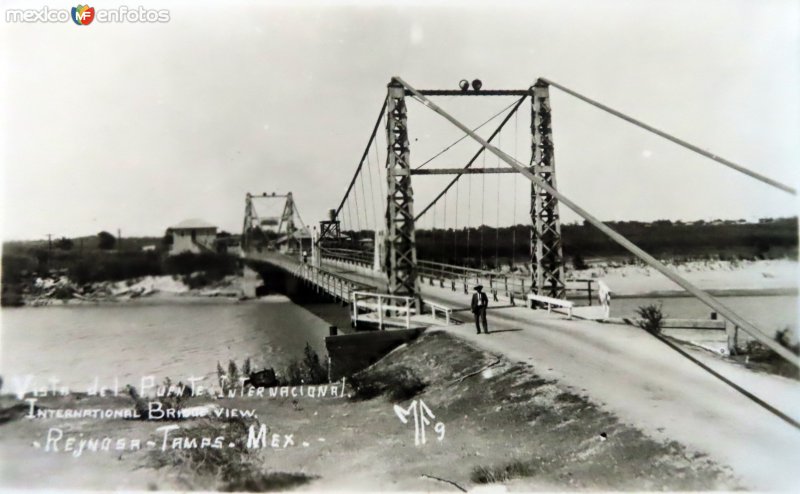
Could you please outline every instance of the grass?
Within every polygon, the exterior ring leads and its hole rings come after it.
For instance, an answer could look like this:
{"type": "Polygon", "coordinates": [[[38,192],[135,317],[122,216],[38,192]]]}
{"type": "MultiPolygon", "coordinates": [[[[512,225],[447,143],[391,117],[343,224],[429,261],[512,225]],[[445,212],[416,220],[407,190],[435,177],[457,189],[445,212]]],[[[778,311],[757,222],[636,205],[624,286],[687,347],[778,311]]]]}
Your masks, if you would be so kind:
{"type": "MultiPolygon", "coordinates": [[[[304,484],[316,477],[302,473],[284,472],[271,472],[262,469],[257,454],[258,449],[248,449],[242,440],[233,447],[225,446],[221,448],[202,447],[182,449],[153,450],[148,452],[145,466],[157,469],[168,467],[177,469],[188,477],[184,476],[184,481],[189,483],[188,478],[202,477],[198,481],[203,490],[215,490],[227,492],[257,492],[281,490],[304,484]],[[210,489],[206,479],[213,479],[215,489],[210,489]]],[[[257,420],[236,418],[225,420],[214,420],[206,419],[194,426],[180,429],[180,436],[198,443],[204,438],[223,436],[227,438],[238,437],[246,437],[250,426],[257,425],[257,420]]]]}
{"type": "Polygon", "coordinates": [[[428,385],[415,374],[411,368],[404,366],[400,366],[389,369],[368,369],[352,376],[350,382],[354,389],[353,400],[369,400],[385,394],[391,402],[400,402],[408,400],[422,392],[428,385]]]}
{"type": "MultiPolygon", "coordinates": [[[[161,403],[162,409],[173,409],[180,413],[183,409],[186,401],[190,393],[189,387],[184,385],[180,381],[175,387],[179,389],[183,389],[183,393],[178,393],[175,391],[170,391],[156,400],[148,400],[142,397],[134,386],[130,385],[126,386],[125,390],[134,403],[134,408],[142,420],[151,420],[149,417],[149,401],[157,401],[161,403]]],[[[172,385],[171,379],[167,377],[163,382],[163,386],[169,390],[172,385]]]]}
{"type": "Polygon", "coordinates": [[[498,466],[476,466],[472,471],[470,475],[470,480],[476,484],[501,483],[506,482],[515,478],[528,477],[535,475],[538,470],[528,463],[518,460],[511,461],[513,462],[498,466]]]}

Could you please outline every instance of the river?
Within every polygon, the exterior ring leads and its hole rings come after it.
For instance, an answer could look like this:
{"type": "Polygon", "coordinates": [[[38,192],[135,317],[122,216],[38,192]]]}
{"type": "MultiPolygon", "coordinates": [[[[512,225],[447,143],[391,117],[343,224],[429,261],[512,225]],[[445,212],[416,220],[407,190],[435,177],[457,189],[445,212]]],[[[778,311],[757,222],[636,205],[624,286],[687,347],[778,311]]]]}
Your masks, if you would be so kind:
{"type": "Polygon", "coordinates": [[[34,375],[39,384],[52,377],[74,390],[80,390],[97,377],[102,385],[110,385],[116,376],[120,385],[139,384],[143,376],[154,375],[159,382],[167,376],[174,382],[194,376],[205,376],[204,385],[216,385],[216,365],[218,361],[225,367],[229,359],[235,359],[240,366],[247,357],[252,359],[253,368],[272,367],[280,374],[292,359],[301,358],[307,342],[322,358],[326,358],[324,338],[328,333],[329,323],[281,295],[272,295],[255,300],[243,302],[214,299],[151,299],[97,305],[55,306],[31,308],[5,308],[1,311],[2,329],[0,336],[0,374],[5,380],[4,392],[9,392],[13,375],[34,375]]]}
{"type": "MultiPolygon", "coordinates": [[[[771,334],[788,326],[794,330],[798,329],[798,295],[765,295],[763,296],[723,296],[717,297],[719,301],[767,333],[771,334]]],[[[635,315],[637,307],[651,304],[660,304],[665,317],[672,318],[691,318],[706,319],[710,318],[711,309],[694,297],[651,297],[621,298],[613,299],[611,303],[611,315],[615,317],[626,317],[635,315]]]]}
{"type": "MultiPolygon", "coordinates": [[[[91,306],[83,305],[28,308],[5,308],[1,311],[2,331],[0,335],[0,373],[7,383],[3,391],[8,392],[13,375],[33,374],[40,384],[53,377],[72,389],[81,389],[96,378],[105,385],[118,378],[120,386],[139,383],[143,375],[153,375],[160,381],[167,376],[175,382],[202,375],[207,385],[216,385],[216,362],[226,366],[230,358],[241,364],[245,358],[251,358],[253,368],[273,367],[280,375],[292,359],[300,358],[307,342],[322,358],[326,357],[324,338],[328,333],[329,323],[321,318],[335,304],[320,304],[309,306],[313,313],[281,295],[271,295],[255,300],[242,302],[214,299],[148,299],[91,306]]],[[[796,295],[721,297],[721,301],[770,333],[787,326],[798,328],[798,299],[796,295]]],[[[632,316],[638,306],[660,302],[667,317],[692,318],[708,318],[710,310],[693,298],[669,297],[665,298],[621,298],[612,301],[612,316],[632,316]]]]}

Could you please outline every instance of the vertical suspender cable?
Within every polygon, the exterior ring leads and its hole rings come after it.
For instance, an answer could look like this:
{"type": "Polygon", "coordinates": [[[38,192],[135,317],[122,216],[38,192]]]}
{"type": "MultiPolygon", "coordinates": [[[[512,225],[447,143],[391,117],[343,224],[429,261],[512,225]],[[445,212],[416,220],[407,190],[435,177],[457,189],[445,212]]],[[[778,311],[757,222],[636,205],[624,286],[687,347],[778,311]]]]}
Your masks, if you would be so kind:
{"type": "MultiPolygon", "coordinates": [[[[517,198],[518,174],[515,173],[513,177],[513,186],[514,190],[513,195],[513,199],[512,230],[512,271],[514,270],[516,257],[516,241],[517,219],[516,209],[517,207],[517,198]]],[[[517,156],[518,132],[518,118],[515,113],[514,142],[514,160],[517,156]]]]}

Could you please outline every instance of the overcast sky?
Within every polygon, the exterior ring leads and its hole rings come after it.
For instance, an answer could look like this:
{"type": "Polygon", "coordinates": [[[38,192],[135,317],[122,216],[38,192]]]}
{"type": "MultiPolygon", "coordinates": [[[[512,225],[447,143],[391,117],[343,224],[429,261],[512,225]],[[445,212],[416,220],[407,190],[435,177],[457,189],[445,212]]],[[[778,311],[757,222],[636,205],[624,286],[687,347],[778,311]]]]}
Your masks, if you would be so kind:
{"type": "MultiPolygon", "coordinates": [[[[202,218],[230,231],[240,231],[246,192],[292,191],[304,220],[312,224],[338,204],[369,136],[391,75],[399,75],[418,88],[456,88],[460,78],[481,78],[486,88],[524,88],[544,76],[766,175],[796,186],[800,181],[800,8],[797,1],[570,1],[470,4],[464,2],[407,4],[402,9],[389,4],[174,2],[142,1],[143,7],[170,9],[168,24],[8,24],[2,18],[1,118],[3,239],[83,235],[121,228],[124,235],[161,235],[167,227],[188,218],[202,218]]],[[[796,199],[615,119],[552,88],[554,136],[559,190],[603,219],[698,219],[788,216],[798,211],[796,199]]],[[[472,178],[472,204],[465,203],[467,184],[450,203],[449,222],[524,222],[526,184],[510,177],[472,178]]],[[[459,136],[457,131],[417,103],[408,104],[412,164],[418,164],[459,136]]],[[[512,102],[504,98],[442,98],[437,101],[473,127],[512,102]]],[[[527,106],[502,137],[504,149],[527,161],[529,111],[527,106]]],[[[476,144],[465,141],[438,160],[436,166],[461,166],[476,144]]],[[[437,192],[441,180],[414,177],[418,209],[437,192]]],[[[4,2],[3,8],[71,8],[73,3],[4,2]]],[[[485,166],[499,166],[490,156],[485,166]]],[[[567,222],[578,218],[564,211],[567,222]]]]}

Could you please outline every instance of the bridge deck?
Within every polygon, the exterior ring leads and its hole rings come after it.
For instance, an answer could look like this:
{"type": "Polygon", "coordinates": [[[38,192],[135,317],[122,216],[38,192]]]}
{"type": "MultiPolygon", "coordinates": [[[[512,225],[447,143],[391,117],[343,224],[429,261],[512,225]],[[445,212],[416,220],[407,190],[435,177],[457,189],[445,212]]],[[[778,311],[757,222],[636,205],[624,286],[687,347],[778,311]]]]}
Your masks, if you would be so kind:
{"type": "MultiPolygon", "coordinates": [[[[531,364],[542,377],[557,380],[588,396],[625,421],[633,424],[657,439],[677,441],[731,467],[750,486],[760,489],[797,489],[798,480],[793,473],[800,462],[800,451],[796,448],[799,432],[638,328],[583,320],[568,321],[564,315],[496,302],[490,303],[488,318],[491,335],[476,335],[469,312],[470,294],[424,283],[422,287],[423,298],[465,311],[457,313],[467,324],[437,329],[451,332],[486,350],[502,355],[511,360],[531,364]]],[[[694,357],[794,418],[800,421],[800,387],[796,381],[772,375],[753,372],[700,350],[688,350],[694,357]]],[[[359,282],[379,286],[384,281],[364,268],[325,261],[323,268],[359,282]]]]}

